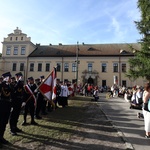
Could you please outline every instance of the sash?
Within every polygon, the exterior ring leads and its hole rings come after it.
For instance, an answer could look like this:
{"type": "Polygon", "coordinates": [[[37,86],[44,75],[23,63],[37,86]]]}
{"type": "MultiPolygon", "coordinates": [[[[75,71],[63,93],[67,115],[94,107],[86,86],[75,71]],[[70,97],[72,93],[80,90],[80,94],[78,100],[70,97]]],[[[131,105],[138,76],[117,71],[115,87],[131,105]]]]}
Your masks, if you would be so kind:
{"type": "Polygon", "coordinates": [[[36,98],[32,91],[28,85],[25,85],[25,89],[30,95],[30,96],[26,101],[26,103],[30,100],[31,96],[34,100],[34,104],[36,105],[36,98]]]}

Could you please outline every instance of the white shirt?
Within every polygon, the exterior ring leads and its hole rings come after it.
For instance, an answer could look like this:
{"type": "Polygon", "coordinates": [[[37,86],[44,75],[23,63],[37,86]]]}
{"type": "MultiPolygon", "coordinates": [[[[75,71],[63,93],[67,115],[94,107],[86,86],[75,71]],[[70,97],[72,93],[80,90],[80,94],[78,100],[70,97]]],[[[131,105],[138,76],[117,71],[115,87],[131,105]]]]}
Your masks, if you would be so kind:
{"type": "Polygon", "coordinates": [[[63,97],[68,97],[69,95],[69,91],[67,86],[65,85],[61,85],[61,91],[60,96],[63,97]]]}

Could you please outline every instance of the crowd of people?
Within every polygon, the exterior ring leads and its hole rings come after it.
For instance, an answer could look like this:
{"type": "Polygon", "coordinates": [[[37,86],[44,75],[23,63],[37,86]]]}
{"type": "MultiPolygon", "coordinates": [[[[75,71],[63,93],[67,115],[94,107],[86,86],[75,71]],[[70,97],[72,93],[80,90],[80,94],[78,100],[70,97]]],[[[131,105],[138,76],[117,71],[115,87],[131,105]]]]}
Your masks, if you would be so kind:
{"type": "Polygon", "coordinates": [[[120,87],[115,84],[110,87],[109,86],[106,88],[96,86],[94,87],[93,85],[89,84],[86,83],[84,86],[79,86],[79,93],[80,93],[85,96],[94,96],[96,102],[98,99],[98,93],[101,92],[105,91],[109,93],[109,97],[121,97],[125,99],[130,104],[129,109],[138,109],[142,111],[142,113],[139,113],[138,111],[137,116],[139,118],[143,118],[144,120],[144,124],[145,136],[146,138],[150,138],[150,83],[147,83],[144,87],[142,86],[137,85],[132,87],[127,88],[124,86],[120,87]]]}
{"type": "Polygon", "coordinates": [[[23,121],[22,126],[24,126],[28,125],[27,120],[27,116],[29,111],[31,119],[30,124],[34,125],[38,125],[35,119],[42,119],[42,115],[46,115],[48,111],[51,111],[58,108],[60,106],[63,108],[67,106],[68,106],[68,98],[70,94],[69,89],[70,83],[64,82],[64,83],[59,81],[61,80],[57,79],[56,80],[56,86],[54,87],[56,91],[56,97],[54,101],[53,100],[54,105],[52,105],[52,101],[45,98],[38,88],[44,80],[44,76],[40,76],[39,78],[35,79],[33,77],[29,77],[25,84],[22,78],[23,76],[21,72],[15,74],[15,77],[12,77],[10,72],[8,72],[3,74],[0,78],[0,144],[6,144],[9,142],[5,139],[4,138],[4,134],[6,129],[6,125],[9,123],[10,130],[10,134],[14,136],[17,135],[18,132],[22,132],[22,130],[18,128],[17,124],[21,110],[23,109],[23,121]]]}
{"type": "MultiPolygon", "coordinates": [[[[31,119],[30,124],[34,125],[38,125],[35,119],[42,119],[42,115],[46,115],[47,111],[51,111],[58,108],[60,106],[64,107],[68,106],[68,97],[72,94],[69,90],[70,83],[66,82],[60,82],[59,78],[56,81],[56,86],[54,87],[56,92],[56,97],[54,101],[53,100],[54,105],[53,106],[52,101],[48,101],[48,99],[46,99],[38,88],[44,80],[44,76],[40,76],[39,78],[35,79],[33,77],[29,77],[25,84],[22,78],[23,76],[21,72],[15,74],[15,77],[12,77],[10,72],[8,72],[3,74],[0,78],[0,144],[6,144],[9,142],[4,138],[4,134],[6,129],[6,125],[9,123],[10,130],[10,134],[14,136],[19,132],[22,132],[22,130],[18,128],[17,124],[18,122],[19,116],[23,107],[23,121],[22,125],[24,126],[28,125],[27,120],[27,116],[29,111],[31,119]]],[[[145,137],[150,139],[150,109],[148,108],[148,104],[150,97],[150,83],[148,83],[143,87],[139,86],[135,86],[132,88],[119,87],[115,84],[110,87],[107,87],[107,89],[98,86],[94,86],[91,84],[85,83],[82,87],[80,84],[77,88],[77,91],[73,91],[86,96],[90,96],[94,97],[93,101],[98,101],[99,97],[99,93],[105,91],[110,92],[110,97],[119,96],[125,97],[123,98],[130,103],[130,108],[142,109],[144,114],[138,113],[138,118],[143,117],[145,125],[145,137]]]]}
{"type": "Polygon", "coordinates": [[[130,102],[130,109],[137,109],[142,110],[142,113],[139,113],[138,111],[137,116],[139,118],[143,118],[144,120],[144,124],[145,136],[146,138],[150,138],[150,83],[146,83],[144,87],[140,86],[135,86],[131,89],[127,89],[127,91],[125,93],[124,99],[129,102],[130,102]]]}

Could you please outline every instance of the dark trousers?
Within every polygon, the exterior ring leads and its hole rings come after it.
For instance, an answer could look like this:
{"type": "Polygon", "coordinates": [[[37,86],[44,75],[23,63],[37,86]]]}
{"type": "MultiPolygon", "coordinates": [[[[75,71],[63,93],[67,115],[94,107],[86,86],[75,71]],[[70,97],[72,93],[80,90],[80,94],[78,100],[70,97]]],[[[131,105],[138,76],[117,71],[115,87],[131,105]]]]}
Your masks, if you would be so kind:
{"type": "Polygon", "coordinates": [[[44,102],[44,100],[40,98],[38,98],[37,101],[37,103],[35,111],[35,115],[38,116],[39,116],[40,111],[42,110],[42,106],[44,102]]]}
{"type": "Polygon", "coordinates": [[[10,102],[2,100],[0,100],[0,139],[2,139],[3,138],[7,123],[8,123],[9,115],[10,117],[11,103],[10,102]]]}
{"type": "Polygon", "coordinates": [[[63,108],[64,107],[68,105],[68,97],[60,97],[60,106],[61,104],[63,108]]]}
{"type": "Polygon", "coordinates": [[[29,110],[30,113],[31,119],[31,122],[35,121],[34,120],[34,114],[35,110],[34,101],[33,100],[29,100],[25,106],[24,111],[24,122],[26,122],[26,118],[29,110]]]}
{"type": "Polygon", "coordinates": [[[42,113],[46,113],[46,109],[47,101],[45,100],[43,100],[42,106],[41,110],[42,108],[42,113]]]}
{"type": "Polygon", "coordinates": [[[55,106],[55,108],[57,108],[57,104],[60,104],[60,96],[56,96],[56,99],[54,100],[55,106]]]}
{"type": "Polygon", "coordinates": [[[17,129],[17,124],[21,109],[22,100],[21,99],[17,99],[13,101],[12,106],[13,109],[11,113],[10,114],[10,120],[9,120],[11,132],[12,131],[16,132],[15,131],[16,127],[17,129]]]}

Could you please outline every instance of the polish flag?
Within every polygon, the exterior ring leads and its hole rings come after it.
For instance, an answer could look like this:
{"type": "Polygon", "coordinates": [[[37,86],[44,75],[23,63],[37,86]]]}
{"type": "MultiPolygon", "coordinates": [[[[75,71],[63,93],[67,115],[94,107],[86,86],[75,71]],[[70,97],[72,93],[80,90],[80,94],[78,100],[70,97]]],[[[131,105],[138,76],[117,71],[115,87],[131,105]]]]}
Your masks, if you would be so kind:
{"type": "Polygon", "coordinates": [[[56,97],[56,91],[54,87],[56,86],[56,68],[54,68],[50,74],[48,76],[41,84],[38,88],[40,91],[44,96],[45,98],[46,96],[47,100],[54,100],[56,97]]]}

